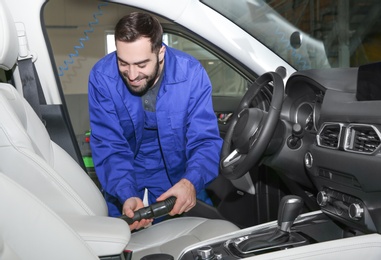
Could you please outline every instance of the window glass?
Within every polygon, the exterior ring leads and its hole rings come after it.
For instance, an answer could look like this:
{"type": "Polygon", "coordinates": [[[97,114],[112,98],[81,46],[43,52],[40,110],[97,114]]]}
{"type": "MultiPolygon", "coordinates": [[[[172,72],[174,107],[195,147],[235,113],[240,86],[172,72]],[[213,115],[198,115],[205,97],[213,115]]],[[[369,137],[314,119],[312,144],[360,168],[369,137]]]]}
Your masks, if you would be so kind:
{"type": "Polygon", "coordinates": [[[177,35],[165,33],[163,39],[164,42],[169,46],[188,53],[189,54],[198,59],[206,70],[209,76],[212,83],[213,91],[213,96],[224,96],[239,97],[243,96],[246,91],[247,86],[248,82],[239,74],[229,66],[223,62],[214,55],[197,44],[183,37],[177,35]]]}
{"type": "Polygon", "coordinates": [[[338,67],[344,68],[349,67],[354,67],[373,62],[378,62],[381,58],[380,45],[381,5],[379,0],[360,1],[356,0],[334,0],[326,1],[297,0],[291,1],[269,0],[200,0],[233,22],[281,57],[298,70],[338,67]]]}
{"type": "Polygon", "coordinates": [[[106,33],[106,54],[110,53],[116,50],[115,43],[114,33],[112,32],[108,32],[110,33],[106,33]]]}

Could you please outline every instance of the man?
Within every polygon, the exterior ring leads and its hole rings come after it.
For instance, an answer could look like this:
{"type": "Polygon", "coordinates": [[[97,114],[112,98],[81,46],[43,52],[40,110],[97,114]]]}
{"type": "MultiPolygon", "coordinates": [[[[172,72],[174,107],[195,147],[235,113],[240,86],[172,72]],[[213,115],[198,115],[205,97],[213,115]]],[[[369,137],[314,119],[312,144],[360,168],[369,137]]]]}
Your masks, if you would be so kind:
{"type": "MultiPolygon", "coordinates": [[[[219,135],[216,117],[213,110],[211,95],[211,83],[205,71],[199,62],[191,56],[162,44],[162,27],[157,19],[147,14],[134,12],[124,17],[115,26],[116,51],[102,58],[90,72],[89,83],[89,101],[91,136],[90,140],[95,167],[108,207],[110,216],[118,216],[122,214],[133,217],[133,212],[144,206],[142,200],[145,189],[148,189],[148,199],[150,204],[164,200],[172,195],[178,198],[170,214],[174,215],[189,211],[196,204],[196,194],[201,194],[204,189],[218,174],[219,157],[222,141],[219,135]]],[[[131,225],[130,230],[138,229],[149,224],[153,220],[142,220],[131,225]]]]}

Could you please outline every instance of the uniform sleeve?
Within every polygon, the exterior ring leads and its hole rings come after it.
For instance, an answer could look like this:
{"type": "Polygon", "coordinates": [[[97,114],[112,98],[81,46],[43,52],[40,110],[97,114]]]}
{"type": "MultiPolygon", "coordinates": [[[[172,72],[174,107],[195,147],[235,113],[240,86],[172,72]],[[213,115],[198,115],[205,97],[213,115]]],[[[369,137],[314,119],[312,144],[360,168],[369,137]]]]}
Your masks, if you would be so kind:
{"type": "Polygon", "coordinates": [[[133,168],[133,159],[134,155],[129,144],[123,134],[123,130],[119,122],[114,102],[109,90],[108,85],[115,87],[116,84],[115,79],[109,78],[96,71],[92,70],[89,77],[89,87],[88,91],[91,134],[90,141],[95,170],[102,187],[103,191],[116,198],[122,203],[128,198],[133,196],[137,196],[136,183],[133,168]]]}
{"type": "Polygon", "coordinates": [[[212,100],[212,88],[211,83],[207,74],[203,67],[199,65],[192,76],[192,80],[191,84],[192,88],[188,109],[187,128],[186,139],[187,137],[186,152],[187,162],[186,167],[185,178],[192,182],[198,192],[203,189],[214,179],[218,176],[220,155],[222,144],[222,140],[219,133],[217,119],[213,109],[212,100]]]}

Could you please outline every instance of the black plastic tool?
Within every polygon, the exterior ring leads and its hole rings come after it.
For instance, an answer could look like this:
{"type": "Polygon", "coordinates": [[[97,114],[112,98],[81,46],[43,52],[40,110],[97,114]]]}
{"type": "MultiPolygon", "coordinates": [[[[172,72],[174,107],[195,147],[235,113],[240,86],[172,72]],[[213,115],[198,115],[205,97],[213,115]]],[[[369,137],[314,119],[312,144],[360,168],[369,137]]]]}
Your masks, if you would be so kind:
{"type": "Polygon", "coordinates": [[[140,209],[134,212],[134,217],[130,218],[124,215],[120,217],[120,218],[124,220],[130,225],[136,221],[139,221],[143,219],[148,219],[160,217],[168,214],[172,209],[175,204],[177,198],[173,196],[172,196],[163,201],[158,202],[148,206],[140,209]]]}

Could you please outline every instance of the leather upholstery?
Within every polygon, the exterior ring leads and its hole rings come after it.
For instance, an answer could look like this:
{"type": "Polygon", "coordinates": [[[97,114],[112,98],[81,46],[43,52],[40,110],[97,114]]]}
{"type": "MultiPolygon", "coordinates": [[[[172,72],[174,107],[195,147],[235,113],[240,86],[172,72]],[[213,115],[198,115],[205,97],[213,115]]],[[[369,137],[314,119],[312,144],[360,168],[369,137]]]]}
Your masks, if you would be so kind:
{"type": "Polygon", "coordinates": [[[69,226],[55,213],[32,194],[2,173],[0,175],[0,259],[53,259],[57,260],[78,259],[85,260],[98,259],[98,257],[73,229],[69,226]]]}
{"type": "Polygon", "coordinates": [[[0,68],[7,70],[9,70],[15,65],[18,55],[18,41],[16,27],[8,9],[3,1],[0,1],[0,35],[6,35],[10,37],[0,37],[0,68]]]}
{"type": "Polygon", "coordinates": [[[146,255],[158,253],[166,253],[170,252],[172,256],[176,259],[180,256],[181,251],[187,246],[212,238],[238,230],[238,228],[233,224],[227,221],[214,219],[215,220],[195,217],[186,217],[182,218],[175,218],[162,222],[140,231],[132,234],[133,238],[128,245],[126,249],[133,251],[132,258],[138,260],[146,255]]]}
{"type": "MultiPolygon", "coordinates": [[[[93,225],[94,230],[81,228],[76,230],[98,256],[120,254],[130,239],[130,231],[127,224],[122,220],[107,217],[107,211],[106,204],[99,190],[89,177],[67,153],[51,140],[42,122],[37,116],[26,100],[22,98],[12,85],[0,82],[0,170],[30,192],[58,214],[65,217],[66,222],[74,227],[80,217],[88,217],[87,222],[93,222],[101,216],[103,220],[98,220],[98,226],[93,225]],[[106,229],[102,228],[107,222],[114,229],[106,229]],[[99,242],[102,236],[104,241],[99,242]]],[[[35,233],[36,239],[40,239],[39,233],[35,233]]]]}
{"type": "Polygon", "coordinates": [[[21,97],[13,86],[5,83],[0,83],[0,155],[1,159],[0,170],[15,180],[29,190],[50,207],[57,212],[66,214],[97,215],[107,216],[107,207],[100,191],[84,171],[80,167],[67,153],[51,140],[45,127],[25,99],[21,97]]]}

